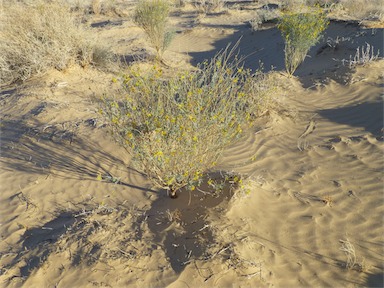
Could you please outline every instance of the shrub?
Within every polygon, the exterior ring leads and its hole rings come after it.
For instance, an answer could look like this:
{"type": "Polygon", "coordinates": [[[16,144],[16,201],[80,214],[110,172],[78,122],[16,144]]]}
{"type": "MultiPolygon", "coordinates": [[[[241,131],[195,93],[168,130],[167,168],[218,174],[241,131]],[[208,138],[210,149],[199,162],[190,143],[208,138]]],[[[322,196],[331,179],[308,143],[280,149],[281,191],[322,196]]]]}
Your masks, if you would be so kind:
{"type": "Polygon", "coordinates": [[[55,68],[59,70],[65,69],[70,64],[77,63],[83,66],[93,63],[94,46],[87,38],[84,30],[75,20],[67,7],[63,2],[59,3],[50,3],[37,1],[37,4],[31,5],[13,4],[4,7],[1,22],[2,29],[0,31],[0,78],[2,83],[29,79],[32,75],[46,72],[50,68],[55,68]]]}
{"type": "Polygon", "coordinates": [[[283,14],[279,22],[278,27],[282,34],[285,40],[285,67],[289,75],[292,75],[298,67],[304,60],[310,48],[317,43],[321,36],[321,34],[326,28],[329,22],[320,8],[317,8],[312,11],[303,13],[292,12],[288,11],[283,14]]]}
{"type": "Polygon", "coordinates": [[[196,189],[202,182],[203,174],[216,165],[218,159],[225,147],[241,136],[244,129],[250,126],[265,106],[271,89],[267,75],[257,72],[253,74],[241,66],[239,60],[229,61],[234,52],[227,49],[215,56],[211,61],[207,61],[199,65],[197,71],[181,72],[168,79],[163,78],[161,69],[155,67],[146,74],[135,71],[123,78],[123,88],[127,95],[110,100],[105,97],[102,112],[106,117],[111,126],[115,139],[131,153],[136,168],[146,174],[156,187],[166,189],[171,197],[175,197],[178,190],[184,187],[190,190],[196,189]]]}
{"type": "Polygon", "coordinates": [[[144,30],[148,37],[153,47],[156,51],[156,55],[157,59],[161,59],[164,52],[167,49],[171,42],[173,37],[173,32],[167,29],[167,25],[169,13],[171,8],[171,3],[167,0],[141,0],[137,5],[134,14],[134,20],[136,24],[144,30]]]}
{"type": "Polygon", "coordinates": [[[250,20],[248,22],[251,27],[252,31],[257,31],[261,26],[264,23],[278,18],[279,16],[277,9],[271,9],[267,7],[256,10],[254,17],[250,20]]]}
{"type": "Polygon", "coordinates": [[[207,14],[210,13],[216,12],[220,12],[224,10],[224,7],[227,1],[225,0],[197,0],[193,2],[193,4],[197,9],[199,12],[207,14]]]}

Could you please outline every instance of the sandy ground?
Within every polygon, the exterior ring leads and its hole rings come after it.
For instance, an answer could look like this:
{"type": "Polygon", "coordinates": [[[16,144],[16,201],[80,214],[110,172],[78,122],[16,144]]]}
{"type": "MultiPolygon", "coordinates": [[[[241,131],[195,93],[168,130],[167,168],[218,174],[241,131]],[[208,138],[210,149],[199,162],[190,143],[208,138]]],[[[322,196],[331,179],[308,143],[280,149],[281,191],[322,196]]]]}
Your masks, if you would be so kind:
{"type": "MultiPolygon", "coordinates": [[[[226,188],[217,198],[199,193],[183,193],[175,200],[170,200],[163,191],[154,191],[145,176],[131,168],[128,154],[110,138],[107,126],[98,112],[98,100],[102,93],[112,93],[119,87],[111,80],[113,75],[88,68],[73,67],[63,72],[53,71],[23,84],[3,87],[0,93],[1,115],[0,220],[0,287],[383,287],[384,252],[383,130],[384,60],[351,69],[342,61],[354,56],[357,48],[368,43],[383,52],[383,28],[365,28],[349,22],[332,22],[320,43],[310,51],[310,55],[296,73],[297,77],[289,79],[282,72],[284,68],[283,41],[274,24],[265,24],[259,31],[251,31],[246,22],[252,18],[254,5],[250,2],[243,10],[237,6],[224,13],[202,16],[183,8],[171,16],[178,33],[164,59],[173,67],[188,67],[213,56],[215,52],[240,39],[240,53],[248,56],[244,65],[255,70],[263,61],[265,72],[273,70],[281,89],[272,97],[277,107],[260,119],[259,125],[227,149],[213,175],[220,177],[220,171],[232,171],[249,176],[248,186],[252,192],[247,195],[226,188]],[[354,249],[355,265],[346,270],[347,256],[341,248],[349,243],[354,249]],[[327,46],[326,39],[338,37],[342,40],[336,47],[327,46]]],[[[93,33],[129,62],[152,53],[141,30],[128,17],[97,16],[91,19],[93,33]]]]}

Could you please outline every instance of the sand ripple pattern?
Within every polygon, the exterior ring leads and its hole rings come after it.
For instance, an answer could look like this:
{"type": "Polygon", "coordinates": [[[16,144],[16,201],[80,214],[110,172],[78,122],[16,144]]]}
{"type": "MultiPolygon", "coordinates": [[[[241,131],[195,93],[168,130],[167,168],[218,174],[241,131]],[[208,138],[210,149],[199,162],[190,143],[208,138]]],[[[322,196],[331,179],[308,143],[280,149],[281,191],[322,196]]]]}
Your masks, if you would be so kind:
{"type": "Polygon", "coordinates": [[[333,83],[330,88],[306,93],[305,98],[296,96],[290,99],[299,112],[295,119],[282,119],[277,115],[270,123],[268,129],[250,134],[228,150],[222,165],[226,166],[237,165],[237,170],[258,180],[249,198],[234,200],[233,205],[227,215],[231,228],[232,233],[248,238],[249,242],[257,246],[253,251],[253,259],[264,259],[264,279],[269,283],[273,283],[278,287],[322,287],[336,285],[348,287],[353,283],[357,285],[366,285],[371,277],[382,274],[384,256],[380,248],[383,242],[382,216],[384,211],[384,204],[382,200],[383,185],[384,149],[381,135],[383,111],[380,88],[361,85],[356,87],[343,87],[333,83]],[[346,257],[340,249],[339,240],[348,239],[354,245],[357,259],[363,268],[363,272],[345,270],[346,257]],[[256,155],[256,161],[252,162],[246,160],[256,155]]]}

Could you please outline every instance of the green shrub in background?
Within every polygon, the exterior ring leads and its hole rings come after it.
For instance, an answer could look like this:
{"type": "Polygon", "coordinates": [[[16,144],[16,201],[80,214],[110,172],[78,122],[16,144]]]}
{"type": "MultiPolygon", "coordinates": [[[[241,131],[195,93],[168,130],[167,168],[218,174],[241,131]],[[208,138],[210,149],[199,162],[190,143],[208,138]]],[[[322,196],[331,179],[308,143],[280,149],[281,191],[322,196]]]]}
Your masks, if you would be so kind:
{"type": "Polygon", "coordinates": [[[319,41],[322,33],[326,28],[328,26],[329,22],[324,13],[320,8],[316,8],[312,11],[303,13],[291,12],[289,11],[284,13],[280,19],[278,26],[285,40],[285,64],[286,70],[290,76],[295,72],[299,65],[304,61],[309,49],[319,41]]]}
{"type": "Polygon", "coordinates": [[[173,32],[167,29],[167,25],[169,13],[171,8],[171,4],[169,0],[141,0],[137,5],[134,14],[134,22],[145,31],[153,47],[156,51],[156,55],[157,59],[161,59],[164,52],[167,49],[171,42],[173,37],[173,32]]]}
{"type": "Polygon", "coordinates": [[[211,61],[202,63],[196,71],[181,72],[169,78],[163,77],[162,70],[156,67],[149,72],[133,71],[123,79],[124,96],[116,97],[112,100],[105,98],[102,112],[106,117],[112,128],[113,136],[132,156],[136,168],[146,174],[156,187],[168,190],[170,196],[175,197],[178,190],[184,187],[190,190],[196,189],[202,182],[203,174],[213,167],[225,148],[242,135],[244,129],[248,128],[265,108],[272,89],[268,76],[260,72],[252,73],[241,66],[239,60],[230,61],[234,51],[227,49],[214,57],[211,61]]]}

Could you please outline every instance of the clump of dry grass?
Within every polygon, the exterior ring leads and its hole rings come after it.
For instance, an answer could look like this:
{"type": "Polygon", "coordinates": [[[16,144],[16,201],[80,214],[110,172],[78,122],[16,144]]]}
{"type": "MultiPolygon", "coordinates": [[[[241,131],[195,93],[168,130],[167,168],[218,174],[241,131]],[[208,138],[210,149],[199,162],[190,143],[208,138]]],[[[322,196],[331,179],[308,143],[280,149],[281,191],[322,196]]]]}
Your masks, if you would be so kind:
{"type": "Polygon", "coordinates": [[[19,80],[25,80],[36,74],[40,74],[45,72],[51,68],[62,70],[73,64],[79,64],[83,66],[95,64],[95,60],[103,62],[107,53],[100,47],[96,47],[86,33],[85,29],[81,25],[70,12],[70,9],[65,2],[52,2],[36,1],[31,4],[20,4],[14,3],[4,7],[0,24],[2,28],[0,31],[0,78],[2,83],[13,82],[19,80]]]}
{"type": "Polygon", "coordinates": [[[280,16],[279,13],[277,9],[271,9],[267,7],[256,10],[255,13],[254,17],[250,20],[248,22],[251,27],[252,31],[257,31],[263,23],[276,19],[280,16]]]}
{"type": "Polygon", "coordinates": [[[225,0],[197,0],[193,2],[193,4],[199,12],[207,14],[208,13],[218,12],[222,12],[224,9],[225,5],[227,1],[225,0]]]}
{"type": "Polygon", "coordinates": [[[363,20],[376,19],[380,21],[384,21],[384,6],[382,0],[340,0],[339,3],[340,7],[345,10],[346,14],[354,19],[359,20],[363,20]]]}
{"type": "Polygon", "coordinates": [[[344,252],[347,258],[345,265],[345,266],[348,270],[353,269],[356,263],[356,258],[355,249],[353,245],[348,239],[345,240],[339,240],[342,246],[341,246],[340,250],[344,252]]]}
{"type": "Polygon", "coordinates": [[[384,6],[381,0],[284,0],[280,2],[283,9],[294,10],[301,7],[308,6],[318,5],[325,8],[328,8],[332,11],[333,17],[345,19],[344,18],[356,20],[360,21],[365,20],[373,20],[384,21],[384,6]]]}
{"type": "Polygon", "coordinates": [[[346,240],[338,240],[341,244],[341,246],[340,250],[344,252],[346,256],[345,268],[348,270],[355,270],[359,272],[367,271],[370,267],[366,263],[364,258],[359,259],[356,255],[355,247],[354,246],[347,237],[346,240]]]}
{"type": "Polygon", "coordinates": [[[379,52],[381,51],[377,51],[377,53],[374,52],[374,47],[372,46],[368,43],[366,43],[366,47],[362,46],[357,48],[356,53],[353,60],[351,56],[349,63],[349,67],[352,68],[358,65],[362,65],[363,66],[378,59],[379,59],[379,52]]]}

